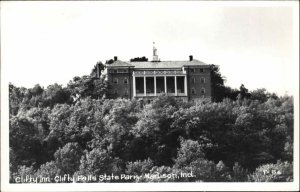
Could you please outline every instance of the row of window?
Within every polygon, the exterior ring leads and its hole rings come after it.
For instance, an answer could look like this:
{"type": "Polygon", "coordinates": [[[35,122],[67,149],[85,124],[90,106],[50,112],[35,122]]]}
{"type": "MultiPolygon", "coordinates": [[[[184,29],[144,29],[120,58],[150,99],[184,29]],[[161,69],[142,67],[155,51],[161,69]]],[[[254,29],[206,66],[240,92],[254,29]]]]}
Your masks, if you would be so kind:
{"type": "MultiPolygon", "coordinates": [[[[200,78],[200,83],[205,83],[205,78],[203,77],[200,78]]],[[[196,82],[196,78],[194,76],[192,79],[192,83],[195,84],[196,82]]]]}
{"type": "MultiPolygon", "coordinates": [[[[128,73],[128,69],[112,69],[114,70],[110,70],[109,72],[118,73],[128,73]]],[[[191,72],[194,73],[198,72],[202,73],[206,71],[205,70],[204,68],[191,68],[191,72]]]]}
{"type": "MultiPolygon", "coordinates": [[[[194,95],[196,95],[196,91],[195,88],[192,88],[191,90],[191,94],[194,95]]],[[[203,96],[205,93],[205,88],[201,88],[200,92],[203,96]]]]}
{"type": "Polygon", "coordinates": [[[191,72],[194,73],[198,72],[203,73],[204,71],[204,69],[202,68],[191,68],[191,72]]]}
{"type": "MultiPolygon", "coordinates": [[[[196,95],[196,91],[195,88],[192,88],[191,90],[191,94],[194,95],[196,95]]],[[[203,96],[205,93],[205,88],[201,88],[201,92],[200,92],[203,96]]],[[[125,89],[124,92],[124,96],[128,96],[128,89],[125,89]]],[[[114,91],[114,94],[118,94],[118,90],[116,88],[114,91]]]]}
{"type": "MultiPolygon", "coordinates": [[[[119,84],[118,78],[114,78],[113,82],[115,83],[113,84],[119,84]]],[[[200,78],[200,83],[205,83],[205,78],[203,77],[200,78]]],[[[123,84],[128,84],[128,80],[126,77],[123,81],[123,84]]],[[[194,76],[192,79],[192,83],[195,84],[196,83],[196,79],[194,76]]]]}
{"type": "Polygon", "coordinates": [[[114,70],[110,70],[110,72],[117,73],[128,73],[128,69],[112,69],[114,70]]]}
{"type": "MultiPolygon", "coordinates": [[[[113,83],[115,84],[119,84],[118,78],[114,78],[113,83]]],[[[123,81],[123,84],[128,84],[128,79],[126,77],[123,81]]]]}

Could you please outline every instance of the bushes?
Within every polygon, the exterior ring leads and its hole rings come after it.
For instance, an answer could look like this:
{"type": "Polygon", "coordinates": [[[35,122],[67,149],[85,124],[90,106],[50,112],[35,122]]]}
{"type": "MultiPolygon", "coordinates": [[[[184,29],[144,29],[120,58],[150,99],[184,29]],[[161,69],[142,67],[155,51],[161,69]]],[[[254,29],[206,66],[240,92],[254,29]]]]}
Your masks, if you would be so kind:
{"type": "Polygon", "coordinates": [[[293,180],[293,164],[292,164],[288,162],[283,162],[279,161],[275,164],[267,164],[259,166],[255,171],[255,172],[250,175],[250,181],[259,182],[292,182],[293,180]]]}

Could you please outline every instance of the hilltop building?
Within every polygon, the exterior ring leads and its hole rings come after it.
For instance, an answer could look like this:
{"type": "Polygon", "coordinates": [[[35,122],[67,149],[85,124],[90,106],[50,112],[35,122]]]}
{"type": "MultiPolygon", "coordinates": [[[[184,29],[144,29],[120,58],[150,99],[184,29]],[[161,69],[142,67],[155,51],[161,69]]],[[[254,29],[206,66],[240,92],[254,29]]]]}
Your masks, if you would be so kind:
{"type": "Polygon", "coordinates": [[[157,54],[157,49],[153,46],[153,57],[152,61],[133,61],[129,62],[120,60],[115,56],[113,60],[108,64],[106,64],[107,72],[107,79],[111,86],[110,93],[114,98],[126,98],[130,99],[135,98],[140,98],[150,100],[157,96],[164,94],[176,97],[187,101],[194,100],[205,97],[211,97],[211,87],[210,66],[207,64],[195,59],[190,55],[188,60],[184,61],[160,61],[157,54]]]}

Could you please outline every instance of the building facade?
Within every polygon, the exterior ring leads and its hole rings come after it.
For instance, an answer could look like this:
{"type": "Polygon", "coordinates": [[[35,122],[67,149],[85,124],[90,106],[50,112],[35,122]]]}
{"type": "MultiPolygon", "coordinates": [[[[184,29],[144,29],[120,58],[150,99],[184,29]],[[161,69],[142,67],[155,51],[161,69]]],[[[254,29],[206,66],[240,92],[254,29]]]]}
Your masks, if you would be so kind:
{"type": "Polygon", "coordinates": [[[164,94],[178,98],[186,101],[199,99],[205,97],[211,97],[211,85],[210,66],[200,61],[193,59],[193,56],[189,56],[189,59],[185,61],[160,61],[156,53],[155,47],[153,50],[153,61],[135,61],[127,62],[119,60],[116,56],[110,64],[106,64],[107,74],[107,79],[110,85],[109,94],[114,98],[126,98],[130,99],[137,98],[151,100],[156,97],[164,94]]]}

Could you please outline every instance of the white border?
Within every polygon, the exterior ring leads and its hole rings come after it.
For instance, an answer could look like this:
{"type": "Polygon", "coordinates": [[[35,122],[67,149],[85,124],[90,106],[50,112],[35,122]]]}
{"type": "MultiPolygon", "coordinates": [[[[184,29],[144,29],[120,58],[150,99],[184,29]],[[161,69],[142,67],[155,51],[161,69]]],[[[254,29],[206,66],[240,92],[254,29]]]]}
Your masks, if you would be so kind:
{"type": "MultiPolygon", "coordinates": [[[[1,66],[1,145],[1,191],[152,191],[156,190],[165,191],[195,191],[204,190],[208,191],[212,190],[229,191],[239,191],[244,190],[251,191],[256,190],[263,191],[291,191],[299,189],[299,110],[299,87],[295,87],[294,98],[295,109],[294,116],[295,120],[294,125],[294,182],[280,183],[201,183],[113,183],[100,183],[80,184],[76,183],[66,184],[9,184],[9,150],[8,145],[9,137],[8,124],[9,126],[8,84],[7,77],[3,66],[1,66]]],[[[298,78],[298,84],[299,82],[299,1],[291,1],[273,2],[269,1],[261,2],[248,1],[238,2],[234,1],[218,2],[200,2],[205,6],[211,7],[212,6],[234,7],[249,6],[253,6],[257,7],[268,6],[283,7],[281,6],[293,7],[294,13],[293,21],[294,33],[293,37],[294,41],[294,59],[295,73],[298,78]]],[[[115,3],[125,3],[123,2],[112,2],[115,3]]],[[[142,2],[146,4],[151,2],[142,2]]]]}

